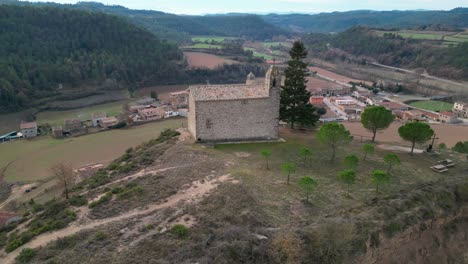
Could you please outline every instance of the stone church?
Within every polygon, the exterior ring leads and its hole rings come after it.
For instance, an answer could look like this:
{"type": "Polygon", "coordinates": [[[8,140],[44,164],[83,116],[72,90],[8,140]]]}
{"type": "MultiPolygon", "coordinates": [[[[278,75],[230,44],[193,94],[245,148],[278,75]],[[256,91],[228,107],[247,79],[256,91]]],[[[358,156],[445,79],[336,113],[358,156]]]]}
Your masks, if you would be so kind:
{"type": "Polygon", "coordinates": [[[198,142],[231,142],[265,140],[274,140],[279,139],[279,113],[281,78],[279,70],[277,66],[271,66],[266,75],[264,82],[258,83],[255,77],[252,73],[247,76],[246,84],[226,85],[215,85],[193,86],[189,87],[189,99],[188,128],[191,133],[198,142]]]}

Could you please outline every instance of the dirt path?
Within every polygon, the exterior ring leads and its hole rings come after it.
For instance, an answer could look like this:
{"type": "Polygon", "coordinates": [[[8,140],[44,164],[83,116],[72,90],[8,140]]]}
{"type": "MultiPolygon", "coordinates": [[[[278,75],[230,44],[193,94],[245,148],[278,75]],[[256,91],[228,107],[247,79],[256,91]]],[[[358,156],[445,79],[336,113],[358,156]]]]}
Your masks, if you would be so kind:
{"type": "Polygon", "coordinates": [[[81,219],[86,217],[83,215],[75,223],[68,227],[54,232],[46,233],[35,238],[21,247],[8,254],[2,253],[1,257],[4,264],[14,263],[15,258],[23,248],[35,248],[47,245],[49,243],[58,239],[72,235],[82,231],[92,229],[102,225],[110,224],[111,223],[125,220],[131,218],[145,215],[164,208],[176,206],[180,202],[191,202],[215,189],[220,183],[227,181],[231,178],[229,174],[212,179],[205,179],[201,181],[195,181],[190,188],[180,191],[176,194],[166,199],[165,203],[151,205],[144,209],[137,209],[115,217],[104,219],[90,221],[85,224],[76,224],[81,219]]]}

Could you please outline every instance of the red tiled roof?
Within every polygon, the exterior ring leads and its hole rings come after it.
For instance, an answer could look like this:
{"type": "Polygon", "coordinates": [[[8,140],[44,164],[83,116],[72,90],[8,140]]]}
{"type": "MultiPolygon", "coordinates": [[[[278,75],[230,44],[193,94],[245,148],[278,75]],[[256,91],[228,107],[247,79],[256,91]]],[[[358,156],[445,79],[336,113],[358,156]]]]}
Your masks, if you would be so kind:
{"type": "Polygon", "coordinates": [[[30,129],[35,128],[37,127],[37,123],[35,122],[21,122],[20,127],[20,129],[30,129]]]}
{"type": "Polygon", "coordinates": [[[449,116],[447,117],[452,117],[454,114],[451,112],[443,111],[445,112],[441,112],[440,115],[449,116]]]}

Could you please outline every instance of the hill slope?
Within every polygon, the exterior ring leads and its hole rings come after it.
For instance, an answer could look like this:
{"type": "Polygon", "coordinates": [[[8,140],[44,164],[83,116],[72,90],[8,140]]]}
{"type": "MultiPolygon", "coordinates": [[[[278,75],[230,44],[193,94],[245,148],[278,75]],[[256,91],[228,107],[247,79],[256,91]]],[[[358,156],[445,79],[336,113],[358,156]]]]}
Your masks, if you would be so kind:
{"type": "Polygon", "coordinates": [[[58,6],[66,8],[83,10],[101,12],[124,17],[134,24],[147,29],[163,39],[165,39],[180,43],[189,42],[191,41],[190,35],[211,35],[235,37],[245,37],[258,40],[270,39],[274,36],[281,35],[289,35],[289,31],[273,25],[263,20],[260,16],[245,14],[241,14],[234,16],[183,16],[156,11],[148,10],[134,10],[126,8],[122,6],[110,6],[94,2],[80,2],[74,5],[63,5],[52,3],[34,3],[12,0],[0,0],[0,4],[5,3],[19,5],[50,6],[58,6]]]}
{"type": "Polygon", "coordinates": [[[266,21],[275,25],[301,32],[336,32],[343,31],[351,27],[358,25],[365,25],[373,27],[412,27],[429,24],[440,24],[448,26],[462,28],[468,26],[468,8],[459,8],[449,11],[374,11],[366,10],[343,12],[324,13],[312,15],[302,14],[279,15],[273,14],[262,16],[266,21]]]}
{"type": "Polygon", "coordinates": [[[127,84],[165,82],[174,77],[175,69],[179,68],[177,61],[182,60],[182,53],[176,46],[162,41],[149,32],[139,28],[120,18],[104,14],[49,7],[25,7],[0,5],[0,106],[4,109],[13,109],[25,106],[32,100],[56,94],[59,86],[74,89],[85,84],[101,84],[106,83],[109,88],[114,88],[120,84],[127,84]]]}

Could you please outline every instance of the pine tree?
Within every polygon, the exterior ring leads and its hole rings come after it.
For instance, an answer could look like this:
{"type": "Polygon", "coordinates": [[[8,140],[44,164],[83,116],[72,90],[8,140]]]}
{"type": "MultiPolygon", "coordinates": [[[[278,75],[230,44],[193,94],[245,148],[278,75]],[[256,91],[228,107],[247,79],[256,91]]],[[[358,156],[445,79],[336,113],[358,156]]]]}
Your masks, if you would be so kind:
{"type": "Polygon", "coordinates": [[[289,123],[293,130],[295,126],[298,123],[303,126],[312,126],[318,121],[319,117],[316,113],[316,108],[309,104],[309,100],[311,95],[309,91],[306,90],[306,85],[307,81],[306,78],[308,74],[307,69],[307,64],[303,61],[307,56],[307,51],[303,43],[297,40],[293,45],[289,53],[291,58],[285,71],[286,78],[285,79],[285,84],[281,92],[280,115],[281,120],[289,123]]]}

